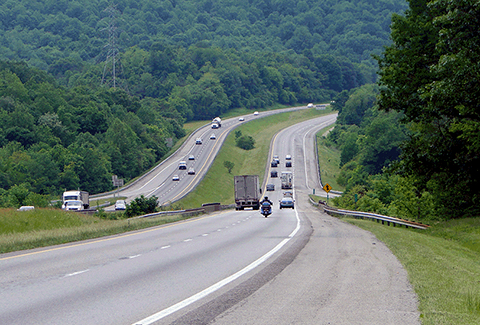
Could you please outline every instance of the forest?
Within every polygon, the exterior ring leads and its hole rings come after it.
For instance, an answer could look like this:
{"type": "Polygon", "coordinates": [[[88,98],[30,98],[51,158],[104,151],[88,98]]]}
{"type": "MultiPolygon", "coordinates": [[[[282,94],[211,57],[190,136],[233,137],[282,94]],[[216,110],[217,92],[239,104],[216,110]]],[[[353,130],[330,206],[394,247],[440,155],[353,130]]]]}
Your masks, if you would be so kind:
{"type": "Polygon", "coordinates": [[[255,0],[243,2],[225,1],[152,0],[138,1],[5,0],[0,5],[0,161],[0,206],[18,206],[22,204],[45,206],[65,189],[78,188],[96,193],[112,189],[111,176],[115,175],[128,181],[150,168],[167,154],[169,147],[185,134],[182,126],[185,121],[210,119],[235,108],[260,109],[278,105],[289,105],[330,100],[343,90],[353,89],[376,80],[376,63],[370,54],[381,53],[382,46],[389,44],[389,27],[391,14],[406,9],[406,2],[397,0],[335,1],[311,1],[255,0]],[[113,87],[113,61],[115,57],[115,87],[113,87]]]}

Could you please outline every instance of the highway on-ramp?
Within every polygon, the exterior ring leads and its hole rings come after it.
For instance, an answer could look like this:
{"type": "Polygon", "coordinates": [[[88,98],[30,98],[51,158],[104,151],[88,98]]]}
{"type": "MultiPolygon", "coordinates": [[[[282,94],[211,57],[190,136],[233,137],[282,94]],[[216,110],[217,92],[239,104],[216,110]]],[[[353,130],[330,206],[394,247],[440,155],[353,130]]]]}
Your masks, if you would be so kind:
{"type": "Polygon", "coordinates": [[[272,139],[271,155],[276,154],[280,157],[279,171],[289,168],[294,172],[295,209],[278,209],[278,201],[282,196],[279,179],[266,179],[275,184],[276,189],[268,194],[275,204],[273,214],[266,219],[257,211],[228,211],[204,216],[172,224],[89,241],[0,255],[0,324],[253,324],[419,324],[416,297],[407,279],[406,272],[388,249],[371,234],[324,214],[307,201],[307,195],[316,185],[316,171],[310,169],[314,148],[309,148],[308,133],[330,117],[320,117],[286,129],[272,139]],[[285,167],[286,154],[292,155],[292,167],[285,167]]]}

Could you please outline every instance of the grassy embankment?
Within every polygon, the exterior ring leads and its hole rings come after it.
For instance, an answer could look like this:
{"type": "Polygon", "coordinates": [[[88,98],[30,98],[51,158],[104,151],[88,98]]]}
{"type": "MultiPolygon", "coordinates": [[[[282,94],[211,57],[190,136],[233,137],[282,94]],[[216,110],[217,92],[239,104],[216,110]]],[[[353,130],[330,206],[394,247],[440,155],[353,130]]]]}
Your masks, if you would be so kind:
{"type": "Polygon", "coordinates": [[[277,114],[249,122],[243,124],[229,134],[215,160],[207,174],[202,181],[194,190],[181,200],[174,203],[174,206],[184,208],[192,208],[201,206],[201,204],[206,203],[218,202],[222,204],[230,204],[234,203],[234,192],[233,175],[254,174],[259,175],[261,183],[265,175],[265,164],[268,163],[268,156],[271,139],[281,129],[308,119],[331,113],[331,110],[320,111],[315,109],[310,109],[293,112],[277,114]],[[255,140],[255,148],[248,151],[236,147],[235,142],[235,131],[241,131],[243,135],[247,135],[252,136],[255,140]],[[232,161],[235,165],[230,174],[224,164],[225,161],[232,161]]]}

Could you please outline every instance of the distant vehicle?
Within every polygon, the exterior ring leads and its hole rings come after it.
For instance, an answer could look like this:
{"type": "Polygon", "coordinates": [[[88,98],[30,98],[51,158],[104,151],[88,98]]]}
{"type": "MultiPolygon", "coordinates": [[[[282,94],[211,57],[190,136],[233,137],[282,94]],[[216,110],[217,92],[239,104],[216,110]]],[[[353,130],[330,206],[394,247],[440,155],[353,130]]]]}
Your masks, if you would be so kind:
{"type": "Polygon", "coordinates": [[[273,184],[267,184],[266,187],[266,191],[274,191],[275,189],[275,185],[273,184]]]}
{"type": "Polygon", "coordinates": [[[292,156],[291,158],[291,155],[286,155],[286,159],[285,157],[286,160],[291,160],[292,156]]]}
{"type": "Polygon", "coordinates": [[[235,210],[244,210],[244,208],[249,207],[253,208],[254,210],[258,210],[260,207],[260,203],[262,191],[259,184],[259,175],[242,175],[238,176],[234,176],[235,202],[236,205],[235,210]]]}
{"type": "Polygon", "coordinates": [[[195,159],[194,155],[189,155],[188,160],[195,160],[195,159]]]}
{"type": "Polygon", "coordinates": [[[179,164],[179,170],[186,170],[187,168],[186,161],[180,161],[179,164]]]}
{"type": "Polygon", "coordinates": [[[285,208],[290,208],[294,209],[294,200],[290,197],[285,197],[280,200],[280,209],[285,208]]]}
{"type": "Polygon", "coordinates": [[[191,167],[190,169],[189,167],[188,174],[190,175],[194,175],[195,173],[195,171],[193,167],[191,167]]]}
{"type": "Polygon", "coordinates": [[[197,138],[196,141],[196,145],[201,145],[202,143],[202,139],[201,138],[197,138]]]}
{"type": "Polygon", "coordinates": [[[278,165],[277,161],[273,160],[271,163],[271,167],[277,167],[278,165]]]}
{"type": "Polygon", "coordinates": [[[281,162],[280,161],[278,155],[273,155],[273,160],[277,162],[277,164],[281,162]]]}
{"type": "Polygon", "coordinates": [[[212,128],[217,128],[221,127],[221,121],[220,117],[217,117],[213,119],[212,122],[212,128]]]}
{"type": "Polygon", "coordinates": [[[126,204],[125,200],[117,200],[115,204],[115,210],[126,210],[126,204]]]}
{"type": "Polygon", "coordinates": [[[281,188],[284,189],[292,189],[293,187],[293,176],[292,172],[288,171],[282,171],[280,178],[281,178],[281,188]]]}
{"type": "Polygon", "coordinates": [[[259,113],[260,112],[256,111],[255,110],[254,115],[259,115],[259,113]]]}
{"type": "Polygon", "coordinates": [[[240,121],[245,121],[245,118],[244,117],[240,117],[239,120],[240,121]]]}
{"type": "Polygon", "coordinates": [[[274,171],[271,171],[271,176],[272,178],[277,177],[278,177],[278,173],[275,169],[274,171]]]}
{"type": "Polygon", "coordinates": [[[313,103],[309,103],[307,106],[307,108],[313,108],[314,107],[313,103]]]}
{"type": "Polygon", "coordinates": [[[26,211],[33,210],[36,208],[33,206],[21,206],[21,207],[16,210],[19,211],[26,211]]]}
{"type": "Polygon", "coordinates": [[[211,140],[215,140],[216,138],[215,134],[211,134],[210,138],[211,140]]]}
{"type": "Polygon", "coordinates": [[[283,193],[284,197],[293,197],[293,192],[291,191],[286,191],[283,193]]]}
{"type": "Polygon", "coordinates": [[[178,175],[173,175],[172,180],[173,181],[179,181],[180,179],[178,175]]]}
{"type": "Polygon", "coordinates": [[[65,202],[65,210],[68,211],[77,211],[84,210],[84,206],[82,201],[78,200],[70,200],[65,202]]]}
{"type": "Polygon", "coordinates": [[[287,161],[285,165],[287,166],[285,167],[292,167],[292,162],[291,161],[287,161]]]}
{"type": "Polygon", "coordinates": [[[85,191],[73,190],[75,191],[65,191],[62,196],[62,209],[66,209],[66,206],[69,201],[79,201],[82,203],[83,209],[88,209],[89,207],[89,193],[85,191]]]}

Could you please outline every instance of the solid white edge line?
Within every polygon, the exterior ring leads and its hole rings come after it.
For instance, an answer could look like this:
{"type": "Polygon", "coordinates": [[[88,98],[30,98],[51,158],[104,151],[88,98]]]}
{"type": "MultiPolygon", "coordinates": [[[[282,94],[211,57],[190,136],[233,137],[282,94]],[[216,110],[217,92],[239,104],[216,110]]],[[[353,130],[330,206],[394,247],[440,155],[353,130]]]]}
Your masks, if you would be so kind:
{"type": "Polygon", "coordinates": [[[289,241],[296,235],[300,228],[300,220],[296,208],[295,211],[297,222],[297,226],[287,238],[281,241],[278,245],[261,257],[243,269],[222,280],[200,292],[182,301],[144,319],[134,323],[131,325],[148,325],[158,321],[163,318],[172,314],[191,304],[192,304],[201,299],[218,290],[224,286],[232,282],[241,276],[252,270],[260,265],[277,252],[289,241]]]}

